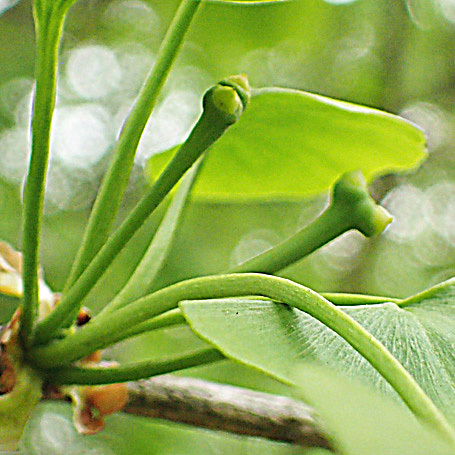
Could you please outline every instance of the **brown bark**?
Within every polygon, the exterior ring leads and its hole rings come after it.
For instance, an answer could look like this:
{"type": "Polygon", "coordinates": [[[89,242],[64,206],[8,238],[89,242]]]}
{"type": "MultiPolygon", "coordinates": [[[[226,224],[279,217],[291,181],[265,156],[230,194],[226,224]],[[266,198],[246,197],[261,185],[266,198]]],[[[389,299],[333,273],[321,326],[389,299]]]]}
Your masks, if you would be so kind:
{"type": "Polygon", "coordinates": [[[294,399],[196,379],[167,375],[129,383],[129,400],[123,412],[132,414],[164,419],[210,429],[280,441],[308,447],[319,447],[330,448],[330,443],[317,424],[312,410],[302,402],[294,399]]]}

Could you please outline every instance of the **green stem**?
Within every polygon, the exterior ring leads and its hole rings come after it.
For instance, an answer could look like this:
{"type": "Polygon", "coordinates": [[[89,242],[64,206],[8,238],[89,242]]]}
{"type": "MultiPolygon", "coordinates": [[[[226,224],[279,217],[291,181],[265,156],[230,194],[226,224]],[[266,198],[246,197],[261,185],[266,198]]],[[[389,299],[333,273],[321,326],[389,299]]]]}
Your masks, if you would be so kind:
{"type": "Polygon", "coordinates": [[[450,287],[455,284],[455,277],[448,280],[437,284],[419,293],[402,300],[399,305],[403,307],[410,305],[414,303],[418,303],[424,300],[429,299],[435,295],[440,293],[444,291],[445,289],[450,290],[450,287]]]}
{"type": "Polygon", "coordinates": [[[250,259],[243,263],[229,269],[228,273],[250,272],[252,271],[272,274],[303,258],[342,234],[351,228],[351,220],[343,215],[339,210],[330,206],[328,209],[309,225],[300,230],[297,234],[285,240],[274,247],[250,259]]]}
{"type": "Polygon", "coordinates": [[[82,301],[103,274],[110,264],[148,217],[161,202],[183,175],[208,148],[225,132],[228,127],[238,121],[247,104],[249,95],[249,88],[247,80],[241,76],[233,76],[227,80],[221,82],[207,91],[203,100],[203,112],[197,123],[187,139],[158,178],[149,192],[141,200],[123,223],[113,234],[71,289],[62,299],[56,309],[37,325],[36,330],[35,344],[43,344],[52,338],[59,328],[70,325],[76,317],[82,301]],[[233,86],[226,86],[227,82],[233,86]]]}
{"type": "Polygon", "coordinates": [[[144,85],[123,127],[120,137],[113,154],[113,158],[101,185],[78,253],[65,286],[64,293],[66,293],[89,264],[106,241],[119,208],[122,196],[127,185],[133,164],[136,151],[142,134],[175,59],[182,44],[187,31],[200,3],[200,0],[183,0],[174,17],[158,53],[157,60],[144,85]]]}
{"type": "Polygon", "coordinates": [[[186,324],[186,321],[179,308],[175,308],[136,325],[121,334],[121,338],[125,339],[148,332],[154,330],[162,328],[176,326],[174,325],[186,324]]]}
{"type": "Polygon", "coordinates": [[[401,306],[402,299],[380,296],[375,296],[363,294],[337,293],[320,293],[322,296],[331,302],[336,305],[350,306],[359,305],[368,305],[386,303],[391,302],[401,306]]]}
{"type": "Polygon", "coordinates": [[[369,194],[364,177],[360,172],[354,171],[343,175],[335,184],[330,205],[317,219],[293,236],[261,254],[231,269],[225,273],[251,272],[274,273],[279,271],[310,254],[332,240],[349,230],[356,229],[368,236],[376,235],[382,232],[392,219],[384,209],[376,204],[369,194]]]}
{"type": "Polygon", "coordinates": [[[36,85],[33,106],[31,155],[29,168],[24,190],[23,229],[23,284],[24,288],[21,309],[20,339],[25,346],[29,343],[37,316],[38,308],[38,281],[39,247],[44,197],[44,191],[49,155],[51,125],[55,102],[58,47],[64,19],[64,11],[51,9],[48,13],[34,10],[36,34],[36,85]]]}
{"type": "Polygon", "coordinates": [[[202,167],[201,159],[185,176],[170,204],[162,221],[142,259],[125,285],[109,304],[104,307],[100,314],[104,314],[115,310],[147,294],[161,269],[172,244],[172,241],[187,200],[193,186],[202,167]]]}
{"type": "Polygon", "coordinates": [[[233,274],[192,279],[165,288],[147,297],[141,299],[111,314],[94,319],[75,333],[62,340],[54,341],[48,345],[35,348],[29,352],[29,360],[40,368],[51,368],[68,364],[110,344],[117,332],[124,332],[133,325],[176,307],[180,301],[254,295],[263,296],[289,305],[307,313],[337,333],[368,361],[389,383],[416,416],[437,430],[455,445],[455,433],[441,413],[412,377],[389,351],[357,322],[334,305],[310,289],[283,278],[258,274],[233,274]]]}
{"type": "Polygon", "coordinates": [[[217,350],[213,348],[209,348],[193,353],[171,359],[159,361],[144,361],[112,367],[78,367],[72,366],[60,369],[52,370],[47,371],[53,384],[68,384],[95,385],[124,382],[129,381],[134,381],[193,367],[203,365],[225,359],[225,357],[217,350]]]}

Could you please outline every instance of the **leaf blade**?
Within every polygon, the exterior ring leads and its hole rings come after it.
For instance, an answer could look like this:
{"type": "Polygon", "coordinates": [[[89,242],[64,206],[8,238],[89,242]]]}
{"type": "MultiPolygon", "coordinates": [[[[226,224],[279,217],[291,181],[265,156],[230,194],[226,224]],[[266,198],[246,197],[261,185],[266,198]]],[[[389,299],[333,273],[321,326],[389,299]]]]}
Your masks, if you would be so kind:
{"type": "MultiPolygon", "coordinates": [[[[224,135],[210,150],[205,167],[195,188],[195,194],[213,200],[285,198],[299,199],[328,189],[342,173],[361,168],[369,181],[386,172],[400,172],[417,166],[426,156],[424,135],[420,130],[406,120],[388,113],[301,91],[281,88],[266,88],[255,90],[249,106],[240,122],[224,135]]],[[[172,150],[151,158],[148,165],[151,176],[156,177],[173,152],[172,150]]]]}
{"type": "MultiPolygon", "coordinates": [[[[181,303],[184,314],[194,332],[219,349],[228,357],[254,367],[286,383],[295,385],[296,373],[304,361],[313,360],[330,365],[354,377],[358,377],[385,393],[397,397],[385,380],[366,361],[335,333],[304,313],[280,304],[258,299],[220,299],[215,301],[194,301],[181,303]]],[[[444,296],[446,305],[455,306],[455,285],[451,283],[440,294],[414,303],[411,307],[401,308],[394,303],[340,307],[358,322],[387,348],[410,373],[433,401],[452,420],[454,416],[453,411],[455,405],[454,356],[451,351],[455,343],[451,328],[455,322],[455,309],[445,312],[440,300],[444,296]],[[447,323],[439,329],[441,319],[447,323]],[[441,308],[430,310],[439,304],[441,308]]]]}

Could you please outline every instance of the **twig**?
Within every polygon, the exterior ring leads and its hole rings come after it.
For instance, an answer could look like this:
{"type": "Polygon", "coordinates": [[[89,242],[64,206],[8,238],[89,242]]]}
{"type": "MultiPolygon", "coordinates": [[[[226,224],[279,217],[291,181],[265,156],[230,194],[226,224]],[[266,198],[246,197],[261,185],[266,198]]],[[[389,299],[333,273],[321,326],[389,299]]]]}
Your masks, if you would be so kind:
{"type": "Polygon", "coordinates": [[[125,413],[164,419],[210,429],[286,442],[307,447],[316,447],[331,448],[329,441],[318,426],[311,408],[299,401],[289,398],[192,378],[164,375],[149,379],[128,383],[130,400],[124,409],[125,413]]]}

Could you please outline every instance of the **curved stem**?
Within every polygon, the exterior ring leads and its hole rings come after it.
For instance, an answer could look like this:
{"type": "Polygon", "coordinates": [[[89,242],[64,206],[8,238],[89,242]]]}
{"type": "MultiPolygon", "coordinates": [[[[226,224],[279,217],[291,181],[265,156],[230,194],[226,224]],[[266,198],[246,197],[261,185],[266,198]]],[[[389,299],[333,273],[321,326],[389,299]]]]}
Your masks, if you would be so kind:
{"type": "Polygon", "coordinates": [[[176,325],[185,324],[186,320],[179,309],[175,308],[138,324],[132,327],[121,334],[118,334],[124,339],[129,338],[138,335],[154,330],[166,327],[170,327],[176,325]]]}
{"type": "Polygon", "coordinates": [[[166,79],[184,40],[185,35],[198,8],[201,0],[183,0],[169,28],[158,53],[157,60],[144,85],[123,127],[120,137],[113,154],[113,158],[104,178],[93,208],[81,245],[64,289],[64,293],[68,291],[106,241],[119,208],[122,196],[127,185],[140,139],[166,79]]]}
{"type": "Polygon", "coordinates": [[[360,171],[345,173],[334,185],[331,203],[327,209],[314,221],[289,238],[261,254],[231,269],[225,273],[251,272],[274,273],[279,271],[308,255],[345,232],[352,229],[356,229],[366,236],[372,236],[381,233],[392,220],[390,215],[370,197],[366,182],[360,171]]]}
{"type": "Polygon", "coordinates": [[[429,299],[447,289],[449,290],[455,283],[455,278],[451,278],[451,279],[435,285],[419,293],[404,299],[400,302],[400,306],[403,307],[410,305],[414,303],[418,303],[426,299],[429,299]]]}
{"type": "Polygon", "coordinates": [[[217,350],[213,348],[208,348],[187,355],[161,361],[144,361],[112,367],[81,367],[71,366],[64,368],[47,371],[53,384],[68,384],[95,385],[124,382],[129,381],[134,381],[201,365],[225,359],[225,357],[217,350]]]}
{"type": "Polygon", "coordinates": [[[391,302],[401,306],[402,299],[380,296],[376,296],[364,294],[337,293],[320,293],[322,296],[331,302],[336,305],[348,306],[349,305],[370,305],[391,302]]]}
{"type": "Polygon", "coordinates": [[[198,278],[181,282],[156,292],[104,317],[95,318],[76,333],[62,340],[55,341],[46,346],[38,347],[29,351],[29,360],[41,368],[49,368],[70,363],[96,350],[107,346],[116,334],[139,322],[176,307],[181,300],[188,300],[230,297],[249,295],[263,296],[287,304],[307,313],[337,333],[368,361],[389,383],[416,416],[437,430],[455,446],[455,436],[454,431],[441,413],[413,378],[387,349],[358,323],[334,305],[310,289],[283,278],[258,274],[233,274],[198,278]]]}
{"type": "Polygon", "coordinates": [[[43,344],[52,338],[59,328],[70,326],[76,317],[82,301],[103,274],[113,260],[149,216],[163,200],[183,175],[216,140],[223,135],[227,128],[238,121],[247,105],[249,93],[248,81],[242,76],[230,76],[237,88],[226,86],[223,81],[207,91],[203,99],[203,112],[188,138],[180,148],[149,191],[141,200],[123,223],[110,238],[67,294],[62,299],[56,309],[37,325],[36,329],[35,344],[43,344]],[[237,83],[239,80],[246,88],[237,83]]]}
{"type": "Polygon", "coordinates": [[[192,188],[202,167],[203,156],[185,176],[182,180],[179,187],[168,208],[147,250],[133,273],[119,293],[103,309],[100,314],[113,311],[147,294],[148,293],[164,263],[170,248],[183,211],[192,188]]]}
{"type": "Polygon", "coordinates": [[[38,258],[45,183],[49,156],[51,124],[55,105],[57,62],[58,47],[63,25],[64,12],[58,8],[49,12],[35,11],[36,43],[36,85],[33,105],[32,126],[31,155],[29,168],[24,190],[23,227],[23,284],[24,288],[21,312],[20,339],[25,346],[29,343],[38,311],[38,258]]]}

